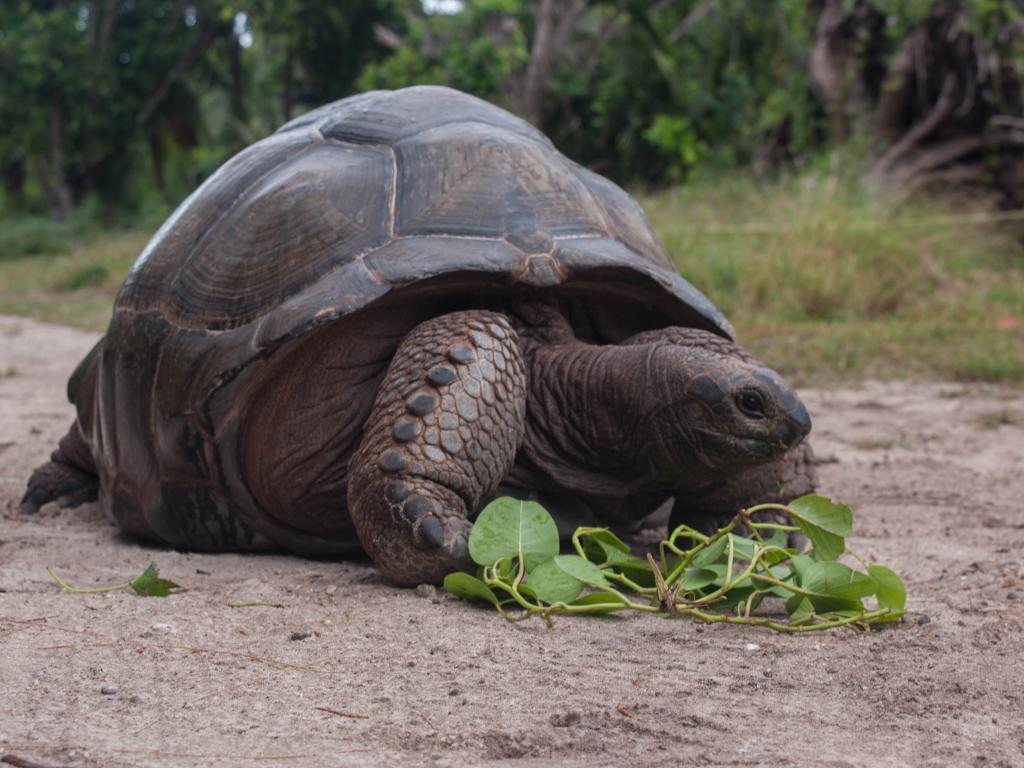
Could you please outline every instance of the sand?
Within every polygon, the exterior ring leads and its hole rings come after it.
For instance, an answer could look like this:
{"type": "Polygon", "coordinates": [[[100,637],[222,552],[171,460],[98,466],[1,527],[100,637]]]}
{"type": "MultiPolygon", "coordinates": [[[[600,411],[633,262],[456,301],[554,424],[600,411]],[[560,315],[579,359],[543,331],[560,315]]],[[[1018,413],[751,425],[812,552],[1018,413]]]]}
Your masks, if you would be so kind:
{"type": "Polygon", "coordinates": [[[879,382],[803,393],[814,418],[823,492],[852,505],[856,514],[852,546],[903,574],[910,593],[906,622],[886,631],[782,636],[766,630],[636,616],[507,625],[494,614],[425,589],[403,590],[385,585],[367,561],[314,561],[286,556],[198,555],[145,546],[121,536],[92,503],[71,511],[49,506],[33,517],[19,516],[16,506],[31,468],[44,461],[73,416],[63,392],[68,374],[97,337],[91,334],[22,319],[0,317],[0,755],[46,766],[303,766],[424,765],[1021,766],[1024,758],[1024,393],[1006,388],[933,382],[879,382]],[[79,596],[60,591],[45,571],[50,565],[79,586],[110,584],[130,579],[151,562],[188,590],[165,599],[141,598],[129,592],[79,596]],[[238,601],[264,601],[278,606],[228,607],[238,601]]]}

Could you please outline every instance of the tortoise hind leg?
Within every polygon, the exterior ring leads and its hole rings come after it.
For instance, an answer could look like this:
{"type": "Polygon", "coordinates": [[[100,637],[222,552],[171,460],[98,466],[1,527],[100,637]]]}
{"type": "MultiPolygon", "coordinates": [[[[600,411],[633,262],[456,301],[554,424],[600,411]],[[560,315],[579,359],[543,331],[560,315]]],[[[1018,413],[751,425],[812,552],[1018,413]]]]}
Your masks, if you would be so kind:
{"type": "Polygon", "coordinates": [[[98,480],[90,451],[76,420],[66,435],[60,440],[57,450],[52,453],[50,461],[37,468],[30,477],[26,491],[20,503],[20,511],[24,514],[35,514],[44,504],[56,500],[61,507],[75,507],[87,502],[96,500],[98,492],[98,480]]]}
{"type": "MultiPolygon", "coordinates": [[[[774,462],[752,468],[705,492],[696,494],[681,494],[676,497],[670,520],[670,531],[683,522],[704,533],[711,533],[728,523],[741,509],[761,503],[787,503],[798,497],[814,492],[817,485],[817,474],[813,451],[806,440],[774,462]]],[[[756,519],[768,522],[791,522],[782,512],[768,511],[758,515],[756,519]]]]}
{"type": "Polygon", "coordinates": [[[449,314],[421,323],[401,343],[381,384],[359,448],[349,464],[348,509],[363,547],[389,581],[405,585],[440,581],[448,572],[469,566],[467,543],[470,521],[482,501],[491,496],[512,465],[524,431],[527,375],[514,332],[503,315],[482,310],[449,314]]]}

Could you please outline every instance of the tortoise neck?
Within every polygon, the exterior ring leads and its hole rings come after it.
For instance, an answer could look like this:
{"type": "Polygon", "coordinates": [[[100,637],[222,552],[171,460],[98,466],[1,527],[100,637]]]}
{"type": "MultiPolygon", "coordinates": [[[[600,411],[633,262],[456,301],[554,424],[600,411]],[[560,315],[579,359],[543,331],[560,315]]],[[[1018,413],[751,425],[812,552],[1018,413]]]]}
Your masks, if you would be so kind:
{"type": "Polygon", "coordinates": [[[541,344],[525,339],[523,345],[530,376],[525,437],[522,452],[533,467],[560,487],[576,492],[598,495],[622,496],[645,488],[643,474],[636,471],[638,428],[655,406],[658,393],[647,385],[644,372],[649,366],[650,345],[626,346],[597,346],[573,340],[551,345],[541,344]]]}

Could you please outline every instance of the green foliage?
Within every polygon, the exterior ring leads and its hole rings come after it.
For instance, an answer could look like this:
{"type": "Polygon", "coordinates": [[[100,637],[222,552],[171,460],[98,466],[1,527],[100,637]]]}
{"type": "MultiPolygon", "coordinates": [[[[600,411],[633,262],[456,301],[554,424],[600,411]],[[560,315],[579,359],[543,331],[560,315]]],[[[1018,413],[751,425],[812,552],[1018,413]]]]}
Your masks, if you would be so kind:
{"type": "Polygon", "coordinates": [[[788,505],[762,504],[741,511],[733,520],[710,537],[682,524],[660,545],[658,562],[650,554],[645,561],[630,555],[627,546],[605,528],[579,527],[571,538],[576,554],[558,554],[556,524],[541,506],[504,497],[491,502],[481,513],[470,534],[470,556],[481,568],[476,576],[461,571],[445,577],[445,589],[466,600],[490,603],[509,622],[539,616],[548,621],[557,612],[592,615],[627,610],[687,616],[711,623],[721,622],[762,626],[784,632],[801,632],[841,627],[863,629],[902,617],[907,597],[903,582],[891,569],[871,563],[861,572],[838,560],[852,527],[851,509],[820,496],[804,496],[788,505]],[[757,522],[757,513],[768,510],[783,511],[796,525],[757,522]],[[786,535],[800,531],[812,541],[809,551],[802,554],[787,545],[786,535]],[[754,613],[766,599],[783,599],[786,619],[776,614],[754,613]],[[751,531],[748,537],[735,533],[741,525],[751,531]],[[874,597],[877,607],[865,606],[864,599],[874,597]]]}
{"type": "MultiPolygon", "coordinates": [[[[161,0],[104,3],[47,0],[0,5],[0,174],[3,208],[67,217],[67,207],[99,195],[104,218],[143,206],[180,200],[235,151],[263,137],[300,112],[360,90],[437,83],[460,88],[532,118],[568,156],[619,181],[658,183],[700,180],[737,167],[805,167],[837,138],[810,86],[809,66],[820,3],[792,0],[761,4],[732,0],[685,0],[657,3],[640,0],[596,0],[559,4],[553,25],[579,8],[567,35],[545,51],[540,43],[540,3],[523,0],[466,0],[456,13],[427,13],[421,0],[200,0],[190,3],[161,0]],[[526,104],[530,73],[538,74],[540,104],[526,104]]],[[[1024,49],[1011,31],[1023,16],[1015,0],[967,0],[957,22],[1000,56],[999,75],[983,97],[1008,115],[1020,115],[1019,93],[1010,71],[1024,75],[1024,49]]],[[[873,89],[878,90],[888,57],[941,6],[934,0],[860,0],[846,4],[847,11],[871,15],[879,39],[852,41],[856,57],[870,44],[873,89]]]]}
{"type": "Polygon", "coordinates": [[[217,40],[230,36],[230,8],[217,0],[203,0],[187,5],[167,0],[150,0],[144,3],[74,3],[52,0],[27,4],[5,4],[0,12],[0,116],[6,128],[0,139],[0,168],[31,167],[53,215],[65,215],[64,203],[80,201],[90,191],[98,191],[110,205],[128,190],[127,181],[139,142],[170,132],[184,140],[197,116],[194,93],[185,85],[184,76],[217,40]]]}
{"type": "Polygon", "coordinates": [[[661,193],[641,195],[638,199],[681,274],[712,299],[732,321],[742,343],[787,377],[798,382],[910,376],[972,380],[1021,380],[1024,376],[1024,253],[1019,237],[1020,221],[987,211],[982,200],[897,199],[858,180],[859,158],[837,153],[802,174],[755,180],[748,174],[721,174],[661,193]]]}
{"type": "Polygon", "coordinates": [[[529,12],[524,4],[515,0],[467,0],[463,10],[456,14],[425,14],[420,0],[405,0],[401,5],[405,22],[400,28],[402,45],[389,56],[367,65],[357,80],[358,90],[391,89],[418,84],[443,84],[466,91],[507,107],[515,108],[512,81],[523,73],[529,58],[529,49],[524,28],[529,12]]]}
{"type": "Polygon", "coordinates": [[[152,563],[144,572],[130,582],[130,588],[141,596],[162,597],[168,596],[173,589],[180,588],[175,582],[159,577],[156,566],[152,563]]]}
{"type": "Polygon", "coordinates": [[[65,591],[78,594],[92,594],[110,592],[130,589],[140,596],[157,597],[165,597],[171,594],[174,589],[181,589],[179,585],[169,580],[160,578],[155,564],[150,564],[141,574],[129,582],[122,583],[106,587],[92,588],[80,588],[69,585],[58,575],[52,567],[47,567],[47,571],[53,580],[65,591]]]}

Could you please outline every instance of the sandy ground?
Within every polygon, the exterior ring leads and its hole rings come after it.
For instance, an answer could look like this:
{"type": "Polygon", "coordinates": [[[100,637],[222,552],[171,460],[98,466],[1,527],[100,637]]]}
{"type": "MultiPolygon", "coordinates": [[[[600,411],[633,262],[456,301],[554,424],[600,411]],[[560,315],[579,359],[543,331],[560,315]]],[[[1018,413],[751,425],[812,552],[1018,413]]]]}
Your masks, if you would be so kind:
{"type": "Polygon", "coordinates": [[[0,753],[51,766],[288,766],[435,765],[1022,766],[1024,755],[1024,394],[1006,389],[935,383],[868,383],[855,388],[805,392],[815,420],[824,491],[854,506],[856,549],[898,569],[909,585],[911,614],[901,627],[862,635],[842,632],[788,638],[762,630],[633,616],[622,619],[561,619],[552,630],[539,623],[511,627],[490,613],[430,592],[389,588],[366,562],[312,561],[283,556],[196,555],[146,547],[121,537],[92,504],[72,511],[48,507],[36,518],[21,518],[15,509],[29,471],[45,458],[72,418],[63,393],[66,377],[94,340],[91,334],[19,319],[0,318],[0,753]],[[49,564],[78,585],[113,583],[133,577],[150,561],[189,590],[166,599],[141,598],[127,592],[84,596],[62,593],[45,573],[49,564]],[[282,607],[231,608],[229,601],[263,600],[282,607]]]}

